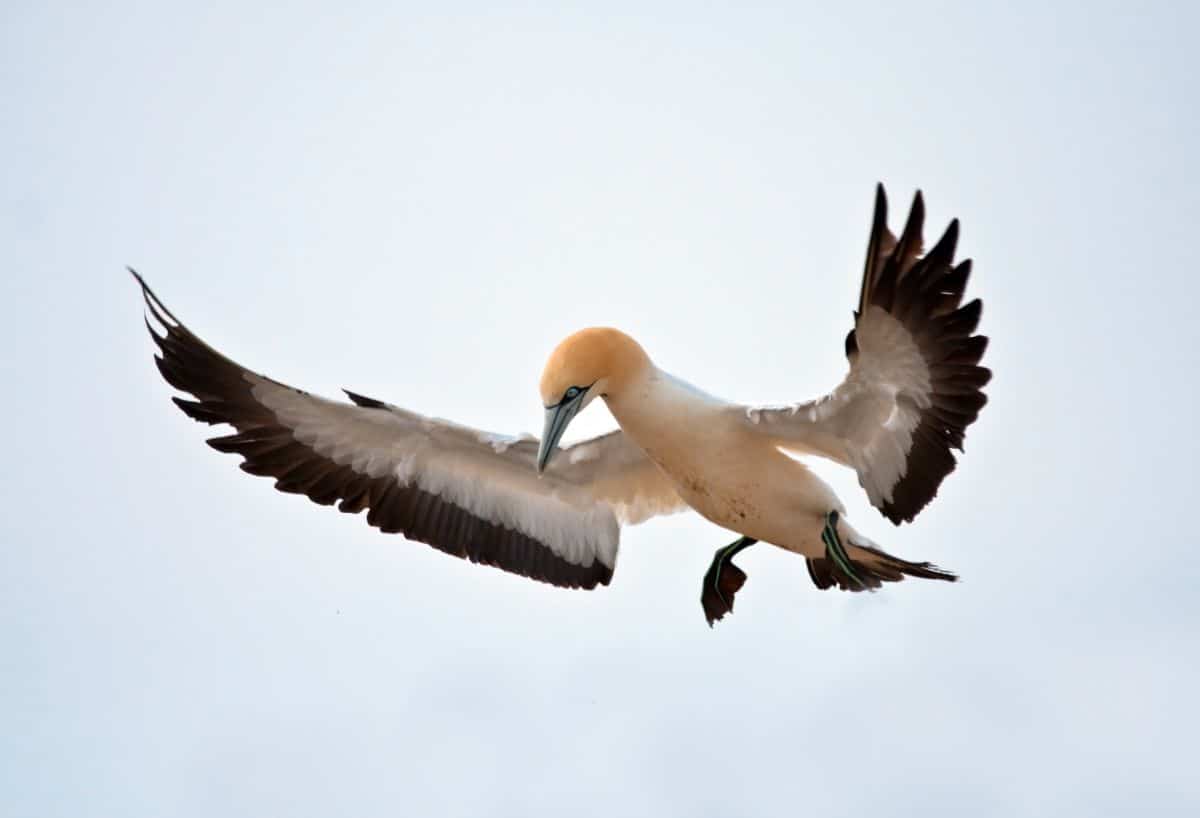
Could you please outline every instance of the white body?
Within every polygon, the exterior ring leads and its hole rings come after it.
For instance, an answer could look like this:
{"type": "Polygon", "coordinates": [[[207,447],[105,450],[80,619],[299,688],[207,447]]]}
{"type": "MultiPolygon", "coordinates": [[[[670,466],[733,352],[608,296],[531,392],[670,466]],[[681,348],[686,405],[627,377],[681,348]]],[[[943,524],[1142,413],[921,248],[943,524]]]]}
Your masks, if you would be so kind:
{"type": "Polygon", "coordinates": [[[807,556],[820,557],[825,551],[819,535],[829,510],[844,511],[830,487],[805,466],[783,452],[748,421],[745,407],[715,398],[653,366],[635,383],[630,385],[619,398],[606,398],[607,405],[623,430],[668,477],[685,503],[709,520],[730,530],[807,556]]]}

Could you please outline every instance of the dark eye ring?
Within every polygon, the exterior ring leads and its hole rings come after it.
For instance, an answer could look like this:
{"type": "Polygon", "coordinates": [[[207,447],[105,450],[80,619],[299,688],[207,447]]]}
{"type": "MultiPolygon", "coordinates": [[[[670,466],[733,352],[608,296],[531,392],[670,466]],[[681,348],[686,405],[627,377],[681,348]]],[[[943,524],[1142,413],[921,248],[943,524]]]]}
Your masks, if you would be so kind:
{"type": "Polygon", "coordinates": [[[573,386],[568,388],[564,394],[564,398],[567,400],[571,400],[577,397],[582,391],[579,387],[573,386]]]}

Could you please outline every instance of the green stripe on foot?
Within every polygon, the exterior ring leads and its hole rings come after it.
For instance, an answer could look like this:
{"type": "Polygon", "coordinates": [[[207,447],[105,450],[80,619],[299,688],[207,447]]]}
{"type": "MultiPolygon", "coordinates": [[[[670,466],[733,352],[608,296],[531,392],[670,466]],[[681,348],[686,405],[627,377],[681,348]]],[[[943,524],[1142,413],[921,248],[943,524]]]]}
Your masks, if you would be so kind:
{"type": "Polygon", "coordinates": [[[841,542],[836,530],[838,513],[835,509],[828,513],[822,533],[822,539],[826,547],[826,554],[837,564],[839,568],[861,588],[865,588],[866,584],[861,580],[852,567],[852,563],[841,542]]]}

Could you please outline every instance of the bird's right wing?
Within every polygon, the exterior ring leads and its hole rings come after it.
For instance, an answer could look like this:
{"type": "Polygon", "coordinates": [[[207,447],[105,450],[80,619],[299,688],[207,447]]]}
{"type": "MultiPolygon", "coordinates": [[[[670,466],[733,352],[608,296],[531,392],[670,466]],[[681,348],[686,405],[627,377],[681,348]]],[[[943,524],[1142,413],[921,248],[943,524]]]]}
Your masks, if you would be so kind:
{"type": "Polygon", "coordinates": [[[208,424],[230,424],[237,432],[208,440],[213,449],[243,456],[242,469],[251,474],[275,478],[275,487],[352,514],[367,510],[368,524],[430,545],[448,553],[560,586],[590,588],[610,581],[616,561],[620,522],[636,522],[685,507],[670,482],[633,442],[619,431],[565,448],[541,477],[534,468],[538,443],[533,437],[508,438],[425,416],[349,392],[353,404],[321,398],[247,370],[214,350],[177,320],[135,272],[149,312],[164,334],[147,325],[162,354],[155,362],[169,384],[197,400],[173,399],[188,416],[208,424]]]}
{"type": "Polygon", "coordinates": [[[837,389],[816,401],[775,407],[747,407],[748,427],[770,437],[780,448],[824,456],[855,469],[870,501],[895,523],[912,519],[935,496],[942,481],[957,465],[951,449],[962,449],[965,431],[988,400],[982,390],[992,372],[978,365],[989,339],[974,334],[983,307],[978,299],[961,306],[971,266],[970,260],[954,263],[959,224],[955,219],[929,253],[922,256],[924,204],[918,192],[899,241],[887,228],[887,203],[882,186],[877,191],[875,211],[855,323],[845,342],[850,371],[837,389]]]}

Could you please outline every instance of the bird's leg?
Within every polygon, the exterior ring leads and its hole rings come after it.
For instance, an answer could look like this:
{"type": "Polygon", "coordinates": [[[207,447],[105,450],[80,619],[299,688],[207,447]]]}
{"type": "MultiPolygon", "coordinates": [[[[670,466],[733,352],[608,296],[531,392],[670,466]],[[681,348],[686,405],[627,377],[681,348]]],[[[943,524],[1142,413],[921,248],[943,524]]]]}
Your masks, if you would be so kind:
{"type": "Polygon", "coordinates": [[[854,571],[852,563],[845,549],[837,532],[837,524],[839,516],[837,510],[832,510],[827,514],[825,526],[822,531],[822,539],[826,548],[826,557],[835,563],[842,572],[861,588],[866,588],[865,584],[854,571]]]}
{"type": "Polygon", "coordinates": [[[742,586],[747,578],[745,573],[731,562],[732,557],[758,541],[744,536],[734,542],[717,550],[703,582],[701,601],[708,624],[711,628],[713,623],[732,611],[734,595],[742,586]]]}

